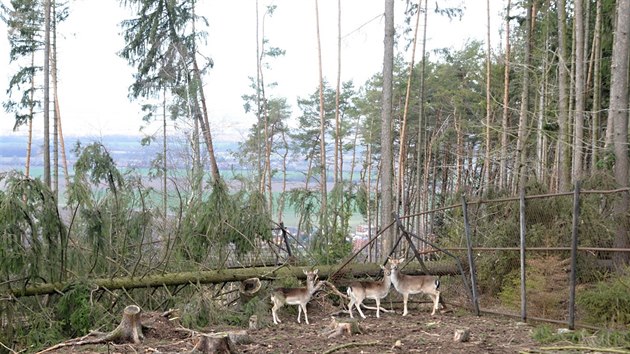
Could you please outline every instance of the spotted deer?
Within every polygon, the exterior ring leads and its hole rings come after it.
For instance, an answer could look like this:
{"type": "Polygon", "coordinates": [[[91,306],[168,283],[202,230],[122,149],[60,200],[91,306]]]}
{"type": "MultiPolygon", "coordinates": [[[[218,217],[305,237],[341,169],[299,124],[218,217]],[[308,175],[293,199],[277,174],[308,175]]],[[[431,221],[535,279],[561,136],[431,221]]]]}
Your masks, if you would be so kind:
{"type": "Polygon", "coordinates": [[[322,282],[317,282],[317,277],[318,269],[311,271],[302,270],[307,277],[306,287],[294,288],[279,288],[273,291],[271,298],[273,304],[272,313],[274,324],[277,324],[281,322],[277,314],[277,311],[286,304],[291,305],[298,305],[298,315],[297,319],[298,323],[301,323],[301,313],[304,312],[305,322],[309,324],[306,305],[311,299],[314,293],[318,291],[324,283],[322,282]]]}
{"type": "Polygon", "coordinates": [[[387,267],[381,266],[384,273],[383,279],[380,281],[358,281],[350,284],[347,289],[347,294],[350,299],[349,308],[350,317],[353,318],[352,308],[355,307],[362,318],[366,318],[360,307],[364,299],[374,299],[376,302],[376,317],[380,319],[380,300],[388,295],[391,284],[391,270],[387,267]]]}
{"type": "Polygon", "coordinates": [[[421,275],[415,276],[402,274],[399,268],[399,264],[405,260],[404,258],[398,259],[390,257],[389,262],[391,270],[391,281],[397,291],[403,295],[403,299],[404,307],[403,316],[408,315],[408,308],[407,306],[409,295],[414,294],[426,294],[430,296],[433,302],[433,309],[431,315],[433,316],[438,308],[440,300],[440,293],[439,289],[440,283],[439,278],[435,276],[425,275],[421,275]]]}

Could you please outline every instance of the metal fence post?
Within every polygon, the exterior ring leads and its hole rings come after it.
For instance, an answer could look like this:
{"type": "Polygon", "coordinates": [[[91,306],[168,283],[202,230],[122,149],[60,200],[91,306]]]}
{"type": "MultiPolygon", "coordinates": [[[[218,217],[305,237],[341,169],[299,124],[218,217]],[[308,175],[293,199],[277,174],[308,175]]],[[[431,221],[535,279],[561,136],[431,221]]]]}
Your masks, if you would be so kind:
{"type": "Polygon", "coordinates": [[[468,220],[468,216],[467,203],[465,197],[466,196],[462,196],[462,207],[464,223],[464,227],[467,243],[468,262],[469,262],[473,303],[475,313],[478,317],[480,315],[479,304],[477,292],[476,272],[476,268],[474,264],[474,258],[472,246],[472,242],[470,232],[470,228],[468,220]]]}
{"type": "Polygon", "coordinates": [[[573,215],[572,233],[571,252],[571,262],[570,285],[570,289],[568,323],[568,328],[572,330],[575,328],[575,293],[577,269],[577,257],[578,235],[580,208],[580,181],[576,181],[574,192],[573,215]]]}
{"type": "Polygon", "coordinates": [[[522,321],[526,321],[527,319],[526,283],[526,229],[525,206],[525,189],[521,187],[520,194],[519,204],[520,218],[520,247],[521,287],[521,315],[522,321]]]}

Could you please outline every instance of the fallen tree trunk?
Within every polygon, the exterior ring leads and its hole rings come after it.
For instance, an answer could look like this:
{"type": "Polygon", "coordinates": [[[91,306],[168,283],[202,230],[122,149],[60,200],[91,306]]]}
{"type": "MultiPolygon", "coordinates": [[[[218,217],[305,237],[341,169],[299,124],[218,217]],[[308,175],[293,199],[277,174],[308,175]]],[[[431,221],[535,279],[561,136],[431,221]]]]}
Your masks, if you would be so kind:
{"type": "MultiPolygon", "coordinates": [[[[296,267],[285,266],[281,267],[268,267],[233,269],[229,269],[174,273],[133,277],[103,278],[93,279],[89,281],[93,286],[110,290],[170,286],[188,284],[203,284],[233,282],[240,282],[252,278],[258,278],[262,280],[273,280],[285,277],[296,277],[300,279],[304,279],[303,267],[296,267]]],[[[318,275],[324,279],[334,274],[333,282],[344,285],[353,278],[370,276],[374,277],[379,275],[381,271],[380,265],[375,263],[352,263],[339,270],[337,265],[321,265],[313,267],[319,269],[318,275]]],[[[41,295],[55,293],[62,293],[64,289],[76,280],[66,282],[37,284],[25,288],[13,289],[3,295],[17,298],[27,296],[41,295]]],[[[458,274],[455,264],[437,263],[430,265],[432,275],[453,275],[458,274]]],[[[403,270],[407,274],[421,274],[419,264],[411,263],[403,270]]]]}

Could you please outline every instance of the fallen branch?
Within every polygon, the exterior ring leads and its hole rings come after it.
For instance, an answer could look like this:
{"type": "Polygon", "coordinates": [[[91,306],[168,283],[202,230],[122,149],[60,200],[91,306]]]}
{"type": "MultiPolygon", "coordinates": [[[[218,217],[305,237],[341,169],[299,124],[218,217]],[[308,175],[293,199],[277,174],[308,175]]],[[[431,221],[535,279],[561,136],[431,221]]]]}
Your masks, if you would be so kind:
{"type": "Polygon", "coordinates": [[[346,343],[332,348],[322,353],[325,354],[329,354],[334,352],[340,350],[348,348],[363,346],[374,346],[382,344],[378,341],[375,341],[371,342],[358,342],[346,343]]]}
{"type": "MultiPolygon", "coordinates": [[[[365,309],[373,310],[375,311],[378,309],[375,307],[367,306],[363,304],[360,305],[360,306],[365,309]]],[[[385,313],[389,313],[396,312],[393,310],[389,310],[383,307],[380,307],[380,311],[387,312],[385,313]]]]}
{"type": "Polygon", "coordinates": [[[541,347],[537,349],[547,351],[571,351],[575,350],[580,351],[605,352],[614,353],[623,353],[627,354],[630,353],[627,349],[619,348],[600,348],[584,346],[556,346],[554,347],[541,347]]]}
{"type": "Polygon", "coordinates": [[[349,299],[347,295],[340,292],[335,286],[335,285],[326,280],[320,282],[324,283],[327,286],[337,295],[345,299],[349,299]]]}

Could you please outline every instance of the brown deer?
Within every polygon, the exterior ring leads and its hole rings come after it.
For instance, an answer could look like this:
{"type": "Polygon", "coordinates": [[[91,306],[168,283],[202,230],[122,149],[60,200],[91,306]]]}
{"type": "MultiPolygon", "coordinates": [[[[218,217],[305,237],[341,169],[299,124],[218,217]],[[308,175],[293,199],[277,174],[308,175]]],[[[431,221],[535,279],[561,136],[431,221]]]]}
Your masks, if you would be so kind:
{"type": "MultiPolygon", "coordinates": [[[[379,281],[359,281],[351,283],[347,289],[347,293],[350,298],[349,309],[350,317],[353,318],[352,308],[355,306],[361,317],[366,318],[360,307],[364,299],[374,299],[376,302],[376,317],[380,319],[380,300],[388,295],[391,284],[391,270],[387,267],[381,266],[384,272],[383,280],[379,281]]],[[[387,312],[384,308],[383,310],[387,312]]]]}
{"type": "Polygon", "coordinates": [[[440,293],[439,288],[440,282],[438,276],[422,275],[415,276],[402,274],[399,268],[399,264],[405,260],[404,258],[398,259],[390,257],[389,262],[391,270],[391,281],[397,291],[403,295],[403,299],[404,307],[403,316],[408,315],[408,309],[407,305],[409,295],[422,293],[430,296],[433,301],[433,309],[431,315],[433,316],[438,308],[440,300],[440,293]]]}
{"type": "Polygon", "coordinates": [[[272,313],[274,324],[277,324],[281,322],[277,314],[277,311],[286,304],[291,305],[298,305],[298,315],[297,320],[300,324],[302,311],[304,312],[305,318],[305,322],[309,325],[306,306],[311,299],[314,293],[318,291],[324,283],[320,281],[316,285],[318,269],[311,271],[302,270],[307,277],[306,287],[294,288],[279,288],[273,291],[271,298],[273,304],[272,313]]]}

